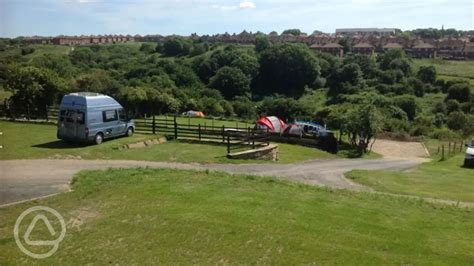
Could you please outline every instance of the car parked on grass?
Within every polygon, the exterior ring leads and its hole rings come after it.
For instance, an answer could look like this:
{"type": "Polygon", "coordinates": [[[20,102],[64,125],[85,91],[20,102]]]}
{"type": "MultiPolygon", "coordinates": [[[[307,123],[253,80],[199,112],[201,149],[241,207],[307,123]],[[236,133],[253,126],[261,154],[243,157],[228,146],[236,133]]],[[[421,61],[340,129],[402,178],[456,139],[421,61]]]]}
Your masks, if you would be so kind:
{"type": "Polygon", "coordinates": [[[104,139],[120,136],[129,136],[133,135],[135,128],[134,121],[128,118],[124,109],[116,100],[109,96],[96,93],[82,92],[77,93],[71,93],[63,97],[59,109],[57,136],[60,139],[68,141],[87,142],[92,142],[96,144],[101,144],[104,139]]]}
{"type": "Polygon", "coordinates": [[[470,144],[465,145],[467,146],[467,148],[465,154],[464,166],[467,167],[474,168],[474,139],[472,139],[470,144]]]}

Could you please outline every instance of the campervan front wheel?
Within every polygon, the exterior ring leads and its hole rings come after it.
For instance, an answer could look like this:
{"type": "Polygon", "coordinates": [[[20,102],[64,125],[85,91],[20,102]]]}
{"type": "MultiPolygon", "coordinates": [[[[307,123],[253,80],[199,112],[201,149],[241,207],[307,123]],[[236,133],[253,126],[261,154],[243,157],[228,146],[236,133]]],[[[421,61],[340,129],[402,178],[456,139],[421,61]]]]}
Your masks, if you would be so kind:
{"type": "Polygon", "coordinates": [[[95,144],[99,145],[100,144],[103,142],[103,137],[102,133],[98,133],[97,135],[96,133],[95,140],[95,144]]]}
{"type": "Polygon", "coordinates": [[[129,127],[127,130],[126,135],[129,137],[133,135],[134,133],[134,131],[132,127],[129,127]]]}

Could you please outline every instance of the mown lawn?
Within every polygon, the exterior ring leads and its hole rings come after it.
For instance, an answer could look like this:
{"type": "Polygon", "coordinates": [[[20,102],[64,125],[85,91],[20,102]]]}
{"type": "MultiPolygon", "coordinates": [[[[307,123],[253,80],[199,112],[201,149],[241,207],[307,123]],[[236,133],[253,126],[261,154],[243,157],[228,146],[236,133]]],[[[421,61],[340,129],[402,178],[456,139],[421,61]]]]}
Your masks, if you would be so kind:
{"type": "MultiPolygon", "coordinates": [[[[159,136],[135,134],[132,138],[123,137],[107,141],[100,145],[87,145],[69,144],[56,139],[56,126],[43,124],[19,123],[0,121],[0,131],[4,132],[0,139],[0,143],[3,147],[0,156],[1,160],[12,159],[55,158],[79,157],[83,159],[116,159],[139,160],[158,161],[210,163],[263,163],[267,161],[253,160],[230,160],[225,157],[227,153],[225,145],[209,144],[181,141],[171,141],[167,143],[144,148],[124,150],[117,149],[124,144],[133,143],[151,138],[155,138],[159,136]]],[[[337,156],[317,149],[286,144],[279,144],[279,163],[290,163],[315,159],[329,159],[337,156]]]]}
{"type": "Polygon", "coordinates": [[[464,156],[463,154],[458,154],[442,162],[436,161],[425,163],[413,170],[406,172],[384,171],[373,171],[357,170],[347,173],[346,176],[357,182],[373,188],[378,191],[400,194],[413,195],[443,199],[474,202],[474,169],[462,168],[464,156]]]}
{"type": "MultiPolygon", "coordinates": [[[[334,191],[267,178],[232,175],[220,173],[151,169],[117,169],[113,170],[81,172],[75,179],[72,192],[41,200],[0,209],[0,264],[34,263],[55,264],[219,264],[327,264],[418,265],[422,264],[470,265],[474,263],[474,212],[470,210],[431,204],[411,199],[338,190],[334,191]],[[21,212],[34,205],[48,206],[58,211],[67,223],[67,232],[56,253],[47,259],[36,261],[26,256],[17,248],[13,235],[14,224],[21,212]]],[[[51,239],[46,228],[38,227],[32,237],[39,239],[51,239]]],[[[20,229],[20,235],[25,231],[32,218],[27,215],[20,229]]],[[[58,224],[53,225],[59,231],[58,224]]]]}

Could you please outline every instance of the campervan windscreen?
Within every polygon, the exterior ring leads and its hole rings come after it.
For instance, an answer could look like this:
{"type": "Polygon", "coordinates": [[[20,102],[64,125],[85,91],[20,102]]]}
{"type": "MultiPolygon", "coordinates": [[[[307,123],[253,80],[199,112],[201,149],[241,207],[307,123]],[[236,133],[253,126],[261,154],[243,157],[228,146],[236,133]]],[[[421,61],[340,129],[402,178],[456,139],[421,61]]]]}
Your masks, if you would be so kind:
{"type": "Polygon", "coordinates": [[[75,110],[61,110],[60,113],[60,121],[74,123],[84,124],[84,112],[79,111],[75,110]]]}

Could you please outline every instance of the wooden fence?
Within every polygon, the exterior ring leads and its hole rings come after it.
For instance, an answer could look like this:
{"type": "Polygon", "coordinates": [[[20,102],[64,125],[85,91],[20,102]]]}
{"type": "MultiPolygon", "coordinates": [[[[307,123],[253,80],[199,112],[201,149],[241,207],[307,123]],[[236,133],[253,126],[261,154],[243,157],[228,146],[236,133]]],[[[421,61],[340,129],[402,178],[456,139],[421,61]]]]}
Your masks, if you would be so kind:
{"type": "Polygon", "coordinates": [[[46,106],[45,110],[41,110],[33,109],[28,113],[23,110],[18,109],[14,107],[6,108],[5,105],[0,105],[0,117],[8,118],[14,120],[33,120],[40,121],[53,122],[57,121],[59,112],[59,106],[46,106]]]}
{"type": "Polygon", "coordinates": [[[438,147],[436,152],[435,155],[440,156],[440,160],[445,160],[457,154],[465,152],[464,151],[466,142],[462,141],[456,142],[451,142],[451,141],[444,144],[442,144],[438,147]]]}
{"type": "Polygon", "coordinates": [[[171,119],[165,118],[157,118],[154,116],[150,119],[135,119],[136,131],[137,133],[148,134],[158,134],[166,136],[170,138],[185,140],[219,143],[227,146],[227,152],[229,153],[248,149],[252,149],[263,146],[269,145],[270,135],[267,131],[248,127],[247,129],[239,129],[213,126],[197,124],[198,125],[190,124],[178,124],[175,116],[171,119]]]}

